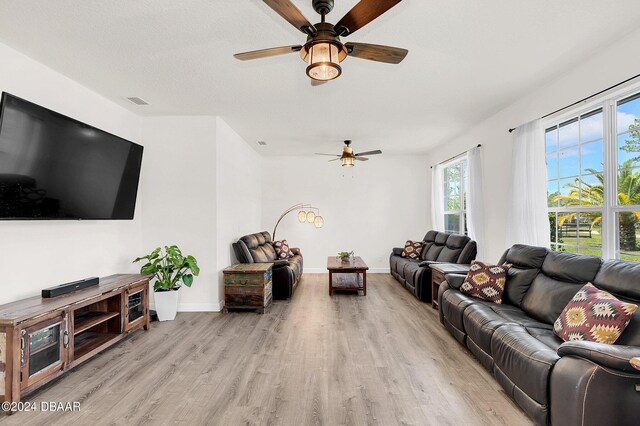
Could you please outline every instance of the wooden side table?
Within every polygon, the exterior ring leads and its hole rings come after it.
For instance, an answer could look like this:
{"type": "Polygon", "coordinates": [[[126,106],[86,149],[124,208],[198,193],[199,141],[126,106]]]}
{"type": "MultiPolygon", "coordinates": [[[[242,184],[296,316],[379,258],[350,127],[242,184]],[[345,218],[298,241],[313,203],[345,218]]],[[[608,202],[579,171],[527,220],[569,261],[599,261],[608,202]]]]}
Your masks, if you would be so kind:
{"type": "Polygon", "coordinates": [[[445,275],[451,273],[458,273],[465,274],[469,272],[470,265],[466,264],[439,263],[428,265],[432,270],[432,308],[438,309],[438,292],[440,284],[445,280],[445,275]]]}
{"type": "Polygon", "coordinates": [[[223,272],[224,276],[225,294],[225,304],[223,312],[227,313],[229,309],[250,309],[262,314],[268,309],[272,302],[272,269],[273,263],[253,263],[249,264],[237,264],[227,268],[223,272]]]}

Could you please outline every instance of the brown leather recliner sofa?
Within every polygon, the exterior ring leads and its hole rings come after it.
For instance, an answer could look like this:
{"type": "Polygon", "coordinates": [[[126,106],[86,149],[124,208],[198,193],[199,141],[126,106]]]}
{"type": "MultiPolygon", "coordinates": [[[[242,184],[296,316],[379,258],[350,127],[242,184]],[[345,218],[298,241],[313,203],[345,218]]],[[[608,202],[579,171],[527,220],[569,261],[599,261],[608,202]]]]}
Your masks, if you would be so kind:
{"type": "Polygon", "coordinates": [[[640,422],[640,371],[634,369],[629,362],[631,358],[640,356],[640,310],[636,311],[628,326],[614,345],[574,341],[564,342],[553,333],[553,324],[565,306],[585,283],[590,282],[598,288],[608,291],[621,300],[638,304],[640,300],[640,264],[552,251],[545,248],[514,244],[500,259],[499,264],[511,263],[502,304],[495,304],[462,294],[459,289],[466,275],[450,274],[439,288],[440,320],[455,338],[469,349],[493,375],[511,397],[537,424],[550,424],[562,426],[583,425],[631,425],[640,422]]]}
{"type": "Polygon", "coordinates": [[[264,231],[258,233],[247,235],[240,238],[237,242],[233,243],[233,247],[236,258],[241,263],[256,263],[265,262],[274,263],[272,270],[273,299],[286,299],[291,297],[302,276],[303,270],[303,258],[298,248],[292,248],[294,255],[293,257],[285,260],[278,260],[275,250],[272,245],[272,240],[269,232],[264,231]]]}
{"type": "Polygon", "coordinates": [[[390,257],[390,274],[416,297],[422,301],[431,302],[431,270],[428,266],[433,263],[448,263],[469,264],[476,257],[477,249],[476,242],[464,235],[452,233],[439,232],[432,230],[427,233],[423,240],[425,244],[421,253],[420,260],[414,260],[400,256],[404,248],[393,248],[390,257]]]}

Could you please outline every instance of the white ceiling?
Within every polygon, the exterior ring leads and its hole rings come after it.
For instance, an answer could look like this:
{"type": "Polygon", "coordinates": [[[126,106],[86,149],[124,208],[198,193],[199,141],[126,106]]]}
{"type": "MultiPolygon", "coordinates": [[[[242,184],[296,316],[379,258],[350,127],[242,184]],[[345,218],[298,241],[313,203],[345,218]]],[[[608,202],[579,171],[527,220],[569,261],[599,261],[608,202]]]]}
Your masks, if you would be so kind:
{"type": "MultiPolygon", "coordinates": [[[[317,151],[340,152],[342,139],[353,139],[356,151],[380,148],[389,153],[421,153],[451,138],[520,97],[529,90],[580,63],[595,51],[638,28],[640,13],[636,0],[483,0],[406,0],[372,23],[344,40],[385,44],[409,49],[409,55],[401,65],[388,65],[352,58],[344,60],[342,77],[324,86],[311,87],[305,73],[305,63],[295,54],[247,62],[236,61],[231,54],[244,51],[302,43],[305,37],[259,0],[0,0],[0,40],[141,115],[220,115],[258,151],[267,155],[306,155],[317,151]],[[134,106],[123,98],[136,95],[150,102],[151,106],[134,106]],[[256,147],[258,139],[268,141],[267,147],[256,147]]],[[[334,23],[356,4],[357,0],[335,0],[336,7],[327,20],[334,23]]],[[[313,23],[318,21],[310,0],[292,0],[313,23]]]]}

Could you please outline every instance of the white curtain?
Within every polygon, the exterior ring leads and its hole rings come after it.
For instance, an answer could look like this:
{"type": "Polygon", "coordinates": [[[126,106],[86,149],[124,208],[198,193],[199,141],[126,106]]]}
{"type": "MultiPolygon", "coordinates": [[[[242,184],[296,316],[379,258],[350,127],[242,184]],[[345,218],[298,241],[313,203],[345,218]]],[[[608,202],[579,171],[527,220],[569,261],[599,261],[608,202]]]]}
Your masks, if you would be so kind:
{"type": "Polygon", "coordinates": [[[550,247],[550,227],[548,218],[547,197],[547,177],[545,155],[545,144],[544,129],[540,120],[536,120],[519,127],[514,131],[514,136],[511,166],[512,174],[510,191],[507,206],[507,227],[506,238],[507,248],[517,243],[546,247],[550,247]]]}
{"type": "Polygon", "coordinates": [[[484,236],[483,178],[482,167],[481,147],[475,147],[467,152],[467,180],[466,184],[467,192],[467,224],[469,237],[477,243],[478,251],[477,258],[481,260],[486,260],[484,256],[484,247],[486,243],[484,236]]]}
{"type": "Polygon", "coordinates": [[[432,167],[431,202],[432,230],[445,231],[444,220],[444,167],[439,164],[432,167]]]}

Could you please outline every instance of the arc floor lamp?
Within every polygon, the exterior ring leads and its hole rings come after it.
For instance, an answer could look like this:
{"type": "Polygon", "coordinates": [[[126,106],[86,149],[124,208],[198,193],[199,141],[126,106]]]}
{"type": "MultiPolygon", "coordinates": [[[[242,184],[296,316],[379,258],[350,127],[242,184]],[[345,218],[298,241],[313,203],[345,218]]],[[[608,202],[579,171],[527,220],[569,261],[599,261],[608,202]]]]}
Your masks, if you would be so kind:
{"type": "Polygon", "coordinates": [[[298,203],[290,207],[283,212],[276,223],[272,235],[273,242],[275,238],[277,228],[282,219],[287,215],[292,212],[298,210],[298,215],[297,215],[299,222],[304,223],[304,222],[311,223],[317,228],[322,228],[324,224],[324,219],[320,215],[319,208],[313,206],[309,204],[302,203],[298,203]]]}

